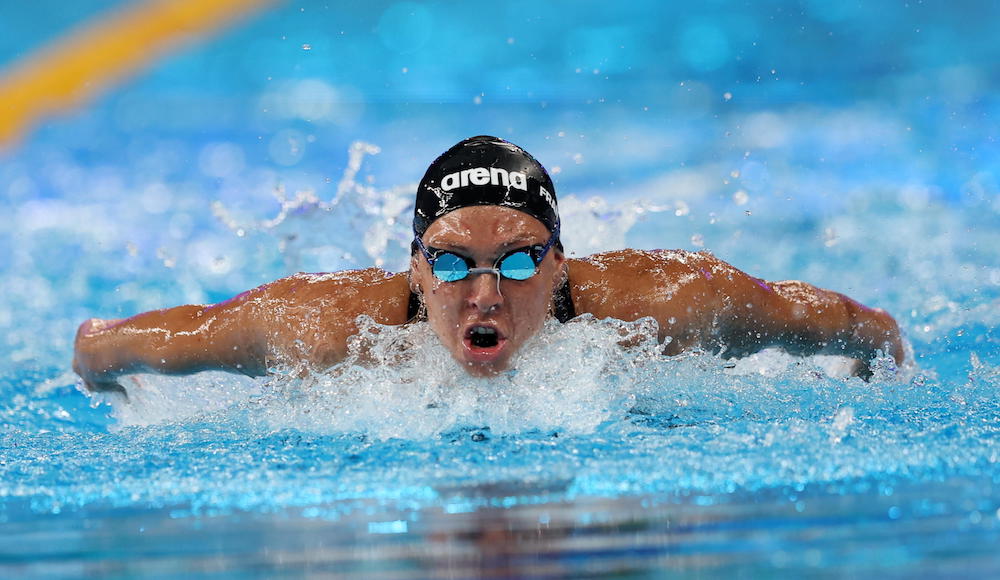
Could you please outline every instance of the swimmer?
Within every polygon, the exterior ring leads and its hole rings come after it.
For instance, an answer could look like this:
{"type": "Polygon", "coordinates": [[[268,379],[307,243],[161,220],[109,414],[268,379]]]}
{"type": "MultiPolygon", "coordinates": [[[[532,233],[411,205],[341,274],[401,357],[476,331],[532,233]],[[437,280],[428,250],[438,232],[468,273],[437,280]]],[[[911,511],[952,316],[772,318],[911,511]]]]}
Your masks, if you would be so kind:
{"type": "Polygon", "coordinates": [[[560,222],[554,186],[544,167],[520,147],[495,137],[479,136],[459,142],[432,163],[418,186],[413,224],[414,234],[409,272],[391,273],[375,268],[329,274],[297,274],[270,283],[214,305],[187,305],[149,312],[118,320],[90,319],[77,332],[73,367],[89,390],[125,392],[119,380],[132,373],[186,374],[206,370],[221,370],[261,377],[273,366],[305,363],[317,370],[330,367],[348,356],[348,339],[358,332],[358,317],[365,315],[382,325],[427,324],[455,360],[472,376],[490,376],[507,370],[515,353],[553,316],[562,323],[580,314],[631,321],[650,316],[658,323],[658,338],[667,356],[698,347],[728,358],[744,356],[772,346],[796,355],[835,354],[855,359],[854,373],[867,379],[871,374],[869,363],[880,349],[902,364],[904,355],[898,325],[884,310],[868,308],[841,294],[796,281],[768,282],[752,277],[706,252],[621,250],[596,254],[582,259],[567,259],[560,241],[560,222]]]}

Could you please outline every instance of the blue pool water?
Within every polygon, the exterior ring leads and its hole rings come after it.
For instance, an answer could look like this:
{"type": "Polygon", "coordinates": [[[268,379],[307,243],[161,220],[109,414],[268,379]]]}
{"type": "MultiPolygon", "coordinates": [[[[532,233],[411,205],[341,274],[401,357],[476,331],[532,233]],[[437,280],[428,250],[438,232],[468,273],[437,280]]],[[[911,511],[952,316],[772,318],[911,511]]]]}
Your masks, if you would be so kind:
{"type": "MultiPolygon", "coordinates": [[[[619,9],[594,3],[508,4],[492,19],[441,4],[382,3],[340,7],[317,3],[279,3],[216,36],[177,52],[71,114],[48,119],[0,160],[0,323],[5,343],[0,375],[0,569],[3,576],[327,576],[401,578],[660,576],[667,575],[986,576],[1000,572],[1000,334],[1000,155],[993,3],[963,3],[963,9],[886,2],[860,8],[811,2],[717,3],[699,10],[650,2],[619,9]],[[643,326],[585,319],[544,329],[509,376],[484,381],[465,378],[423,327],[367,337],[394,364],[372,368],[347,363],[326,374],[253,380],[213,372],[190,377],[135,376],[128,401],[82,394],[70,369],[75,326],[90,316],[115,317],[176,304],[214,302],[289,273],[371,266],[404,269],[412,187],[434,156],[463,136],[496,133],[529,149],[555,174],[568,252],[578,255],[622,247],[704,249],[763,279],[803,279],[892,312],[905,332],[913,361],[897,372],[883,359],[871,383],[844,377],[838,358],[796,359],[772,350],[735,363],[701,353],[661,359],[647,343],[624,351],[610,338],[643,326]],[[392,353],[400,341],[413,345],[405,356],[392,353]]],[[[18,8],[0,50],[1,66],[64,32],[83,12],[41,24],[29,8],[18,8]]]]}

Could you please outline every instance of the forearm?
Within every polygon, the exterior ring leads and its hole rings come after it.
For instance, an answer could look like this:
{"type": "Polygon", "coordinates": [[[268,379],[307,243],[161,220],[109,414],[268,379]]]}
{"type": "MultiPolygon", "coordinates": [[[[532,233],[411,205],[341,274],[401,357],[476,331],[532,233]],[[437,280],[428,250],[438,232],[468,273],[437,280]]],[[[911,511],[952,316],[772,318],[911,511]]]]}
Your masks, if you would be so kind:
{"type": "Polygon", "coordinates": [[[800,282],[777,282],[770,285],[779,300],[774,318],[768,333],[773,343],[797,354],[833,354],[851,357],[863,362],[869,361],[879,351],[892,356],[898,364],[903,362],[904,354],[899,328],[894,319],[886,311],[867,307],[842,294],[817,288],[800,282]]]}
{"type": "Polygon", "coordinates": [[[90,387],[99,389],[106,385],[112,389],[120,376],[137,372],[154,372],[168,374],[182,374],[212,369],[230,371],[254,376],[264,374],[265,367],[263,349],[257,345],[230,312],[219,312],[217,307],[193,306],[182,306],[140,314],[130,318],[114,321],[90,320],[82,324],[77,332],[74,368],[90,387]]]}
{"type": "Polygon", "coordinates": [[[894,358],[899,365],[903,362],[904,352],[900,332],[896,322],[885,310],[869,308],[845,296],[840,295],[848,315],[846,325],[850,330],[850,335],[840,341],[841,345],[834,345],[830,352],[836,352],[839,348],[847,355],[865,361],[869,360],[879,351],[894,358]]]}

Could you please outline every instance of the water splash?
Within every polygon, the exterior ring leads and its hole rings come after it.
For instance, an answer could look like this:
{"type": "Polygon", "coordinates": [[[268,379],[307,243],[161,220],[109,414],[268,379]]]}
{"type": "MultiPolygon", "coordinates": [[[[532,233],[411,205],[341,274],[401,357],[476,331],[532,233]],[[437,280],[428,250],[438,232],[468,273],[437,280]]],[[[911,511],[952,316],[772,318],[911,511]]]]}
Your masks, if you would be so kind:
{"type": "Polygon", "coordinates": [[[514,370],[489,378],[472,378],[454,361],[426,324],[387,328],[363,317],[358,335],[351,339],[348,358],[328,371],[303,371],[298,368],[288,369],[268,379],[255,381],[213,372],[185,378],[142,375],[132,378],[127,400],[116,395],[94,395],[113,406],[113,414],[121,425],[143,425],[190,420],[246,418],[248,428],[264,430],[295,429],[316,433],[361,433],[378,438],[426,439],[451,430],[469,427],[486,428],[499,435],[533,430],[590,433],[605,421],[625,418],[642,389],[648,389],[655,374],[644,368],[660,358],[655,325],[650,319],[631,323],[582,317],[565,325],[551,321],[523,348],[513,363],[514,370]]]}
{"type": "Polygon", "coordinates": [[[252,380],[214,372],[188,377],[135,376],[128,385],[128,400],[114,395],[94,395],[112,406],[114,416],[122,427],[201,420],[232,422],[241,429],[269,432],[286,428],[321,434],[356,433],[380,439],[428,440],[459,428],[486,429],[499,436],[533,431],[590,434],[610,424],[629,422],[642,415],[668,425],[697,424],[747,418],[778,421],[792,417],[825,422],[850,406],[860,413],[866,400],[875,405],[885,399],[871,399],[880,384],[892,384],[901,378],[881,371],[872,385],[844,375],[847,360],[839,357],[798,358],[772,349],[733,363],[700,351],[665,358],[656,339],[656,322],[650,319],[628,322],[582,316],[564,325],[551,320],[520,350],[509,371],[490,378],[471,378],[450,355],[425,323],[390,328],[361,317],[358,334],[350,340],[348,358],[329,370],[281,369],[269,379],[252,380]]]}
{"type": "Polygon", "coordinates": [[[378,146],[357,140],[348,149],[348,160],[334,194],[329,200],[323,200],[311,189],[298,190],[290,197],[282,186],[275,188],[273,194],[279,205],[279,211],[271,218],[242,224],[220,200],[212,203],[212,211],[218,220],[240,237],[257,233],[277,240],[288,267],[313,271],[329,271],[371,265],[398,270],[405,269],[410,239],[409,228],[405,226],[413,209],[413,194],[417,185],[407,184],[386,188],[379,188],[359,181],[357,177],[366,156],[377,155],[382,151],[378,146]],[[350,230],[360,235],[343,235],[345,222],[350,230]]]}

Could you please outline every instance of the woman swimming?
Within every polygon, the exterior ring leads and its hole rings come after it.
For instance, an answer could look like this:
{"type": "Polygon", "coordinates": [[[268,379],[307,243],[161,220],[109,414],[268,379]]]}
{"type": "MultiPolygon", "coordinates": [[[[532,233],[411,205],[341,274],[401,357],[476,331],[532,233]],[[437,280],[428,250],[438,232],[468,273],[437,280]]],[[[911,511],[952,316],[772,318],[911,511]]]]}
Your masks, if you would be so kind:
{"type": "Polygon", "coordinates": [[[449,352],[473,376],[487,376],[507,370],[513,356],[552,314],[562,322],[584,313],[629,321],[650,316],[658,322],[658,337],[667,356],[698,347],[729,357],[740,357],[774,345],[796,355],[833,354],[856,358],[855,374],[870,376],[869,362],[880,349],[902,363],[904,355],[897,323],[886,312],[863,306],[849,297],[796,281],[768,282],[754,278],[705,252],[620,250],[578,259],[566,259],[560,240],[560,223],[554,186],[544,167],[522,148],[496,137],[478,136],[457,143],[432,163],[418,186],[413,224],[414,234],[409,272],[392,274],[376,268],[328,274],[298,274],[269,283],[214,305],[188,305],[149,312],[118,320],[90,319],[77,332],[73,366],[88,389],[124,391],[119,377],[138,372],[180,374],[217,369],[261,377],[275,364],[305,362],[317,368],[329,367],[347,356],[348,339],[358,332],[357,318],[365,314],[384,326],[426,322],[449,352]]]}

